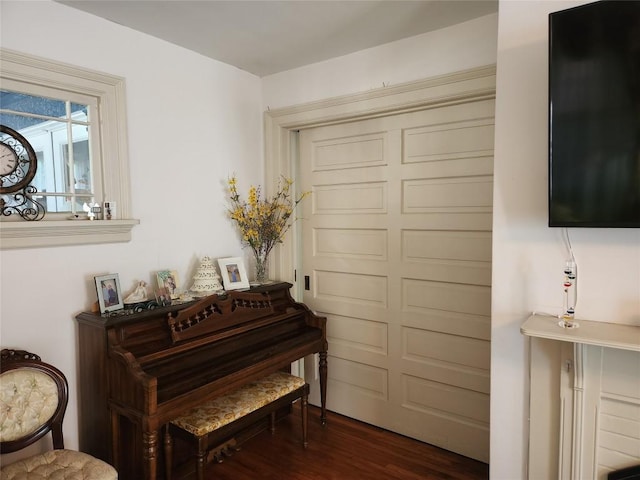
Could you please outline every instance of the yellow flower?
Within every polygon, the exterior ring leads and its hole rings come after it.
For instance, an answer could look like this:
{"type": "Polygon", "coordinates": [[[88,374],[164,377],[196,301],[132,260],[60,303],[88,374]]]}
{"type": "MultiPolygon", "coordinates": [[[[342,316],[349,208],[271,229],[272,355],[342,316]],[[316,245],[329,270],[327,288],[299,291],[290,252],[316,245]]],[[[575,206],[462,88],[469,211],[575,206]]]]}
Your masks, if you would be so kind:
{"type": "Polygon", "coordinates": [[[231,207],[228,211],[230,219],[236,222],[244,244],[250,246],[256,258],[265,259],[276,244],[281,243],[285,234],[291,226],[290,218],[299,202],[310,193],[305,191],[298,199],[291,198],[290,191],[293,180],[285,177],[281,178],[276,193],[270,198],[262,198],[260,186],[251,186],[248,192],[247,201],[243,201],[237,191],[237,178],[233,176],[228,179],[229,195],[231,207]]]}

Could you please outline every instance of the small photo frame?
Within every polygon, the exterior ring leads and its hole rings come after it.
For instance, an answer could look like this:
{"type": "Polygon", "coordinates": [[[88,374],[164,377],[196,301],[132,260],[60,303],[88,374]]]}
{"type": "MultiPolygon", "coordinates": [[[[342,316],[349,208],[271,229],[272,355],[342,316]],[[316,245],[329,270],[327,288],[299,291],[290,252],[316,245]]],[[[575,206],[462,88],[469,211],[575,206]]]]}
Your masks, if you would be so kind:
{"type": "Polygon", "coordinates": [[[167,288],[160,288],[154,291],[154,295],[155,293],[156,303],[160,306],[168,306],[172,304],[171,294],[169,292],[167,288]]]}
{"type": "Polygon", "coordinates": [[[96,285],[98,300],[101,313],[106,313],[122,309],[124,308],[124,304],[120,286],[118,274],[108,274],[94,277],[96,285]]]}
{"type": "Polygon", "coordinates": [[[218,259],[218,262],[223,282],[223,286],[225,290],[247,289],[250,287],[248,278],[244,264],[241,257],[230,257],[228,258],[218,259]]]}
{"type": "Polygon", "coordinates": [[[157,278],[158,288],[161,289],[165,288],[169,292],[170,298],[175,299],[179,298],[179,284],[177,272],[172,270],[157,271],[157,278]]]}

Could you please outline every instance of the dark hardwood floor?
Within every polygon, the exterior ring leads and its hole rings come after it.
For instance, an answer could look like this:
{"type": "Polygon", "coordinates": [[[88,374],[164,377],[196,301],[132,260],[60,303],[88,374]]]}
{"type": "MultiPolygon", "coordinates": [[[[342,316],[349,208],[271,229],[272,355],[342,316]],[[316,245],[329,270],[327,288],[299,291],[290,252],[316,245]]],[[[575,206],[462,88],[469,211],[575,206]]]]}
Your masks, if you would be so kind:
{"type": "Polygon", "coordinates": [[[310,406],[308,420],[308,447],[304,450],[301,441],[300,407],[296,404],[291,414],[279,421],[274,435],[267,431],[263,431],[243,444],[240,450],[219,464],[211,463],[206,467],[205,480],[347,480],[368,479],[400,480],[449,479],[464,480],[489,479],[488,465],[400,435],[333,413],[329,412],[327,426],[323,428],[320,424],[320,412],[318,408],[310,406]]]}

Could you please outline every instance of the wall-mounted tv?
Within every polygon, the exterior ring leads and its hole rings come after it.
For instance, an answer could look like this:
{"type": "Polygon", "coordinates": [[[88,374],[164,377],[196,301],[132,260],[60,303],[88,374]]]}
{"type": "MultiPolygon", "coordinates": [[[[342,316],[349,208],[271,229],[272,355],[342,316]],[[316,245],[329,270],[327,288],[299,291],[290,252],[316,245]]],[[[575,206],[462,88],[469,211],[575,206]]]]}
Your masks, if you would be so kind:
{"type": "Polygon", "coordinates": [[[640,227],[640,1],[601,0],[549,14],[549,227],[640,227]]]}

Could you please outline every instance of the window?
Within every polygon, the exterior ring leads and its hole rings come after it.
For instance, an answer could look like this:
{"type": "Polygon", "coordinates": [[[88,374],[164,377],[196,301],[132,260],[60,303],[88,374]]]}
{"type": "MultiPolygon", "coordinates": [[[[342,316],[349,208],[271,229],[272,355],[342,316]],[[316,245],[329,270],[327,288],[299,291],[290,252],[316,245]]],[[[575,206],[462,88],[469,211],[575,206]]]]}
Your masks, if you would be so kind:
{"type": "MultiPolygon", "coordinates": [[[[92,205],[103,198],[100,179],[98,167],[100,163],[99,138],[96,134],[99,130],[96,120],[98,116],[98,106],[92,98],[79,98],[83,103],[74,103],[70,98],[79,96],[60,91],[59,95],[66,97],[55,99],[8,90],[0,89],[0,124],[7,126],[19,132],[34,148],[38,161],[36,176],[31,183],[38,191],[34,198],[43,205],[47,216],[51,219],[53,214],[65,214],[64,219],[79,212],[83,215],[85,205],[92,205]]],[[[24,86],[23,90],[39,90],[31,86],[24,86]]]]}
{"type": "Polygon", "coordinates": [[[130,230],[139,221],[130,219],[130,194],[127,149],[124,79],[2,49],[0,57],[0,123],[17,131],[28,140],[35,150],[38,161],[38,169],[31,183],[38,191],[34,198],[45,207],[46,215],[41,221],[24,221],[17,215],[2,216],[0,227],[0,239],[2,249],[54,245],[119,242],[130,240],[130,230]],[[73,221],[78,213],[82,219],[86,210],[96,203],[102,205],[104,201],[116,202],[118,217],[111,220],[73,221]]]}

